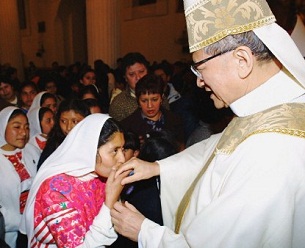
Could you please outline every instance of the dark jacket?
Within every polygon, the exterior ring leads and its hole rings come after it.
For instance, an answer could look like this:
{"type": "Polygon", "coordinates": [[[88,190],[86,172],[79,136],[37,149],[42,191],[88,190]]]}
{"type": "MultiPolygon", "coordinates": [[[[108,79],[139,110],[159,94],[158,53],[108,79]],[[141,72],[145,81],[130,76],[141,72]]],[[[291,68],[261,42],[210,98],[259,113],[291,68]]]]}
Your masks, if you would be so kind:
{"type": "MultiPolygon", "coordinates": [[[[133,132],[138,135],[143,137],[149,132],[153,131],[151,126],[144,120],[141,113],[142,113],[140,107],[129,116],[120,122],[125,130],[133,132]]],[[[161,107],[162,114],[164,115],[164,128],[162,128],[162,130],[166,130],[171,132],[176,138],[179,143],[184,143],[184,133],[183,124],[181,118],[172,112],[161,107]]]]}
{"type": "Polygon", "coordinates": [[[1,98],[0,99],[0,111],[5,108],[9,106],[14,106],[14,105],[8,102],[1,98]]]}

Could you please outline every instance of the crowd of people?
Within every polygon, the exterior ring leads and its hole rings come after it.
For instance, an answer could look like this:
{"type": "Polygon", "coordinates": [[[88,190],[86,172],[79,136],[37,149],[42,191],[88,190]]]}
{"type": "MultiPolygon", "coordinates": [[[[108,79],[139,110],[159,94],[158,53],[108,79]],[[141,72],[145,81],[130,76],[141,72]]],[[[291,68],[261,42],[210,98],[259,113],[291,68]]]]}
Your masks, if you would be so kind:
{"type": "MultiPolygon", "coordinates": [[[[228,121],[223,117],[230,115],[207,104],[201,111],[197,106],[202,106],[203,101],[212,102],[204,92],[195,88],[196,79],[190,72],[188,65],[178,62],[172,65],[166,61],[159,63],[149,63],[142,53],[132,52],[125,55],[120,61],[118,68],[112,69],[101,60],[97,60],[92,68],[87,65],[81,66],[77,63],[67,68],[54,62],[49,70],[39,70],[31,63],[32,68],[28,69],[27,78],[22,83],[16,76],[13,80],[9,75],[10,69],[2,66],[0,81],[1,111],[1,133],[2,141],[0,150],[2,163],[0,176],[3,183],[0,193],[1,214],[5,217],[5,241],[11,247],[26,247],[28,241],[34,246],[50,243],[60,245],[69,242],[76,244],[82,243],[85,236],[91,246],[92,241],[88,233],[90,226],[94,225],[94,218],[98,218],[105,200],[105,195],[97,201],[89,204],[99,206],[91,213],[83,213],[79,206],[73,206],[79,214],[75,218],[81,224],[80,218],[85,219],[90,217],[91,221],[84,223],[82,234],[78,237],[63,237],[55,227],[50,224],[47,229],[39,229],[31,234],[31,241],[18,230],[26,202],[31,199],[31,209],[35,213],[29,217],[35,229],[42,225],[44,218],[59,214],[58,209],[46,212],[44,216],[37,216],[35,199],[39,198],[39,211],[44,211],[54,199],[42,199],[45,192],[40,192],[42,186],[50,195],[53,188],[47,189],[45,184],[49,184],[57,178],[67,174],[67,171],[56,170],[57,174],[47,174],[37,187],[36,180],[42,172],[57,151],[64,149],[64,145],[74,127],[93,114],[110,117],[122,129],[112,131],[105,143],[112,140],[113,133],[125,133],[127,147],[125,151],[123,138],[119,135],[121,144],[115,152],[124,147],[124,159],[120,158],[121,164],[133,156],[152,161],[177,153],[185,149],[188,137],[200,126],[200,121],[214,123],[224,120],[222,124],[224,128],[228,121]],[[138,148],[128,155],[128,135],[132,134],[139,144],[138,148]],[[154,155],[143,154],[152,145],[159,149],[154,155]],[[163,134],[163,138],[153,143],[155,133],[163,134]],[[29,193],[32,187],[36,189],[35,196],[29,193]],[[41,238],[40,232],[49,237],[41,238]],[[208,108],[214,112],[213,117],[208,108]]],[[[160,201],[160,178],[154,178],[134,185],[132,195],[126,188],[119,197],[122,188],[116,186],[115,197],[132,203],[154,221],[163,225],[160,201]]],[[[88,183],[85,187],[102,187],[102,191],[107,189],[106,180],[110,173],[100,174],[95,167],[91,172],[94,176],[83,175],[88,183]],[[103,178],[101,186],[96,184],[96,177],[103,178]]],[[[120,235],[112,247],[135,246],[138,244],[120,235]]],[[[77,153],[86,156],[80,146],[87,146],[87,141],[80,141],[77,153]]],[[[76,185],[81,184],[72,177],[63,177],[65,182],[72,181],[76,185]]],[[[70,205],[73,199],[60,204],[70,205]]],[[[208,127],[210,136],[214,131],[208,127]]],[[[103,208],[112,208],[114,203],[103,208]]],[[[67,220],[64,216],[57,221],[67,220]]],[[[84,193],[75,188],[78,194],[84,193]]],[[[77,139],[81,139],[81,135],[77,134],[77,139]]],[[[57,154],[56,162],[60,163],[57,154]]],[[[89,165],[87,160],[83,165],[89,165]]],[[[118,167],[115,162],[111,165],[118,167]]]]}
{"type": "Polygon", "coordinates": [[[275,22],[275,17],[265,0],[248,1],[244,6],[247,14],[238,14],[241,10],[232,5],[228,11],[233,11],[235,16],[228,22],[220,25],[216,15],[206,16],[202,8],[214,13],[230,4],[230,0],[212,1],[189,0],[184,2],[190,49],[194,64],[176,62],[172,64],[165,60],[151,63],[140,52],[131,52],[119,59],[117,68],[111,68],[100,59],[95,61],[93,67],[78,62],[66,67],[54,62],[49,70],[38,70],[32,62],[26,71],[26,79],[21,83],[14,68],[6,65],[1,66],[0,87],[0,246],[13,248],[34,247],[208,247],[303,247],[305,242],[303,232],[305,220],[305,180],[304,134],[305,60],[289,34],[275,22]],[[277,39],[282,41],[281,47],[276,43],[277,39]]]}
{"type": "Polygon", "coordinates": [[[63,100],[78,99],[82,100],[91,99],[84,102],[90,105],[95,112],[108,113],[117,120],[121,121],[132,114],[139,107],[139,103],[136,98],[135,93],[135,86],[139,79],[148,74],[160,77],[164,87],[162,94],[162,107],[180,118],[182,123],[183,132],[180,134],[184,136],[184,145],[195,129],[200,127],[203,122],[207,124],[208,133],[211,134],[218,132],[226,126],[227,122],[225,117],[233,114],[228,108],[226,111],[215,108],[209,94],[204,90],[196,87],[196,77],[191,73],[188,63],[178,61],[174,63],[170,63],[164,60],[159,63],[155,62],[149,62],[142,53],[132,52],[119,59],[117,68],[111,68],[101,60],[95,60],[93,68],[85,63],[82,64],[78,62],[68,66],[61,66],[55,61],[49,69],[42,69],[36,68],[32,61],[26,69],[26,78],[22,83],[17,77],[11,78],[10,73],[12,67],[6,64],[1,66],[0,76],[1,80],[0,89],[0,110],[7,106],[16,106],[23,109],[26,114],[31,107],[35,108],[41,105],[41,107],[48,106],[56,115],[56,110],[63,100]],[[38,93],[45,96],[42,99],[35,97],[38,93]],[[40,103],[45,97],[50,99],[45,103],[40,103]],[[223,127],[214,129],[219,123],[223,127]]]}

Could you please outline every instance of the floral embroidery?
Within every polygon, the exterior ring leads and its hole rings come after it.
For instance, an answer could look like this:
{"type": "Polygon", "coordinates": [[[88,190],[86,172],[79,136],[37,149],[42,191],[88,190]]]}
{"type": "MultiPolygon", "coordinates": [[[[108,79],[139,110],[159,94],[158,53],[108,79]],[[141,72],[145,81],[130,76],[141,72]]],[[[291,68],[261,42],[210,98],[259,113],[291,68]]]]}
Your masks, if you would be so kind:
{"type": "Polygon", "coordinates": [[[66,194],[70,192],[72,188],[72,185],[67,181],[66,181],[64,177],[60,176],[53,178],[51,182],[50,183],[50,188],[54,191],[58,191],[62,194],[66,194]]]}
{"type": "Polygon", "coordinates": [[[271,132],[276,133],[282,133],[282,134],[295,136],[303,138],[305,137],[305,104],[301,103],[290,103],[288,104],[284,104],[270,108],[265,111],[252,115],[244,117],[236,117],[230,122],[220,140],[217,146],[217,153],[222,153],[229,154],[233,152],[239,144],[240,144],[246,139],[254,134],[271,132]]]}
{"type": "Polygon", "coordinates": [[[60,174],[48,179],[41,185],[36,197],[34,212],[34,222],[35,230],[34,245],[31,247],[46,247],[43,245],[55,244],[60,247],[67,247],[67,243],[69,247],[76,247],[83,243],[85,235],[93,221],[95,217],[99,212],[105,198],[105,183],[97,178],[87,181],[83,181],[65,174],[60,174]]]}
{"type": "Polygon", "coordinates": [[[197,2],[185,10],[186,19],[189,39],[190,51],[192,52],[209,45],[231,34],[236,34],[252,30],[259,27],[269,24],[275,21],[275,19],[269,7],[265,1],[257,0],[202,0],[197,2]]]}
{"type": "Polygon", "coordinates": [[[226,8],[222,7],[215,10],[215,12],[216,19],[215,20],[215,27],[220,29],[221,28],[225,28],[227,25],[231,25],[235,22],[235,18],[228,12],[226,8]]]}
{"type": "Polygon", "coordinates": [[[220,4],[222,0],[211,0],[211,4],[213,5],[220,4]]]}

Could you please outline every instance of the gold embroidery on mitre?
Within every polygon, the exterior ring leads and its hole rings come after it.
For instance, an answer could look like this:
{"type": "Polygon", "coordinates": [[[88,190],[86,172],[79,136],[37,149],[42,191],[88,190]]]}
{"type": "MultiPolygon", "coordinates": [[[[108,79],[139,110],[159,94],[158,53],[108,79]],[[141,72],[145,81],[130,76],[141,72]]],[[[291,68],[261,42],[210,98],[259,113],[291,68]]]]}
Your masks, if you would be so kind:
{"type": "Polygon", "coordinates": [[[196,51],[216,42],[229,35],[242,33],[275,22],[275,18],[265,0],[198,0],[197,2],[185,10],[186,21],[188,33],[189,46],[190,52],[196,51]]]}
{"type": "Polygon", "coordinates": [[[302,138],[305,138],[305,103],[288,103],[290,104],[285,104],[274,107],[253,115],[245,117],[235,117],[229,124],[221,138],[218,144],[216,149],[216,153],[220,153],[231,154],[236,148],[240,144],[249,137],[256,134],[265,133],[278,133],[286,135],[290,135],[302,138]]]}

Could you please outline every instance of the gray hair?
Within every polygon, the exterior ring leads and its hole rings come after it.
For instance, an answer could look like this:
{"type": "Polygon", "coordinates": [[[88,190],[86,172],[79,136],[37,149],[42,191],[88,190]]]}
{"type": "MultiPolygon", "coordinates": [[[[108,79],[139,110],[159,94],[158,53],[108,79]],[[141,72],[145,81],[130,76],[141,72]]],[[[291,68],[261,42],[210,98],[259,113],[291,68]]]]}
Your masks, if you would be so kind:
{"type": "Polygon", "coordinates": [[[227,36],[219,41],[208,46],[204,48],[204,51],[208,54],[215,54],[233,50],[240,46],[245,46],[249,47],[259,62],[260,61],[268,61],[275,57],[274,56],[270,51],[264,44],[255,34],[253,31],[250,31],[239,34],[231,35],[227,36]]]}

